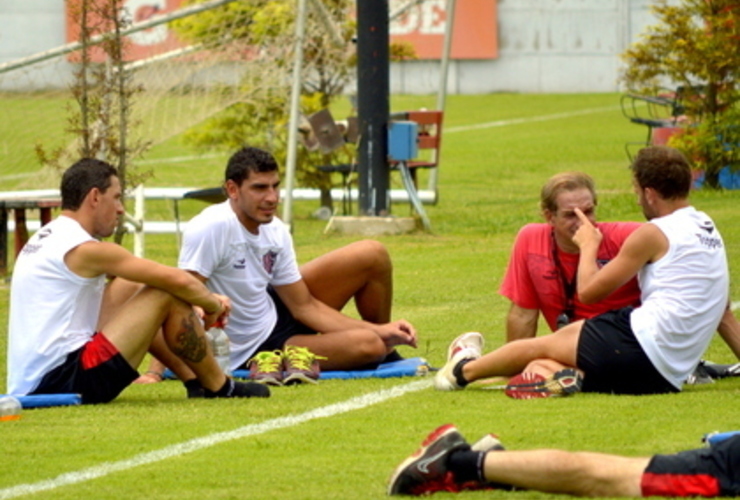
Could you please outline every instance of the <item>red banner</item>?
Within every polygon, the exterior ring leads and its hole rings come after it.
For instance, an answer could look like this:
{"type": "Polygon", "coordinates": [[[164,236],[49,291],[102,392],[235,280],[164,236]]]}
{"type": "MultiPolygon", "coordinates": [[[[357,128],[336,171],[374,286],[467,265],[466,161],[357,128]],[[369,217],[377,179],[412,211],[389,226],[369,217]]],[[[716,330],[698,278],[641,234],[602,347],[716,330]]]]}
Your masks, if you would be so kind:
{"type": "MultiPolygon", "coordinates": [[[[126,39],[125,60],[132,61],[143,59],[167,52],[183,46],[166,24],[161,24],[157,26],[130,34],[126,39]]],[[[156,15],[172,12],[179,8],[183,0],[125,0],[122,7],[127,17],[133,24],[145,21],[156,15]]],[[[67,42],[79,41],[80,36],[80,17],[78,1],[67,1],[67,42]]],[[[112,30],[112,26],[104,26],[101,22],[99,15],[92,15],[90,19],[95,24],[101,24],[92,35],[98,34],[112,30]]],[[[101,62],[106,59],[101,49],[96,49],[91,52],[92,61],[101,62]]]]}
{"type": "MultiPolygon", "coordinates": [[[[456,0],[451,59],[490,59],[498,57],[496,0],[456,0]]],[[[413,44],[418,59],[441,59],[447,15],[446,10],[447,0],[425,0],[410,8],[390,24],[391,41],[405,41],[413,44]]],[[[149,29],[133,33],[127,37],[126,60],[140,60],[173,50],[183,45],[165,23],[149,29]]],[[[180,7],[182,0],[125,0],[122,6],[132,23],[142,22],[154,16],[174,11],[180,7]]],[[[71,42],[79,40],[80,28],[79,10],[75,5],[80,1],[68,0],[67,4],[67,40],[71,42]]],[[[99,62],[105,59],[101,50],[94,50],[91,55],[94,61],[99,62]]],[[[391,0],[391,11],[408,2],[408,0],[391,0]]],[[[104,29],[97,29],[96,33],[104,32],[104,29]]]]}
{"type": "MultiPolygon", "coordinates": [[[[452,44],[450,58],[455,59],[492,59],[498,57],[497,17],[496,0],[456,0],[452,44]]],[[[447,15],[447,0],[426,0],[408,9],[402,16],[391,22],[390,28],[391,40],[396,42],[405,41],[413,45],[419,59],[441,59],[447,15]]],[[[408,0],[391,1],[392,10],[406,4],[408,0]]]]}

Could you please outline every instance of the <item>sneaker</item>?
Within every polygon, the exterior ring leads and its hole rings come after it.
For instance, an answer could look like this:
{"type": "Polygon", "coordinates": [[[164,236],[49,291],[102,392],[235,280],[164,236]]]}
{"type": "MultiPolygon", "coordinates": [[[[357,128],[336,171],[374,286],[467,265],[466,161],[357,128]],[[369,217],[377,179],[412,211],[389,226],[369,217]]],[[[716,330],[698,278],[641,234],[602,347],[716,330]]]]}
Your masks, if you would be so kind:
{"type": "Polygon", "coordinates": [[[204,398],[205,390],[200,381],[196,378],[183,382],[186,389],[187,394],[187,398],[204,398]]]}
{"type": "Polygon", "coordinates": [[[291,345],[284,347],[283,366],[284,376],[283,383],[287,385],[301,382],[314,384],[318,383],[320,372],[319,360],[326,360],[326,357],[316,355],[307,348],[291,345]]]}
{"type": "Polygon", "coordinates": [[[694,370],[685,380],[685,384],[690,385],[696,385],[709,384],[714,383],[714,379],[707,367],[704,361],[700,361],[694,370]]]}
{"type": "Polygon", "coordinates": [[[270,397],[270,389],[265,385],[254,382],[239,382],[235,381],[231,378],[227,378],[225,385],[219,391],[215,392],[205,389],[204,394],[204,398],[238,398],[261,397],[270,397]]]}
{"type": "Polygon", "coordinates": [[[471,445],[471,451],[482,452],[497,451],[501,451],[506,450],[504,446],[497,436],[494,434],[487,434],[471,445]]]}
{"type": "Polygon", "coordinates": [[[279,386],[283,384],[283,354],[279,351],[263,351],[258,353],[248,362],[247,367],[249,371],[249,379],[256,382],[268,385],[279,386]]]}
{"type": "Polygon", "coordinates": [[[728,377],[739,376],[740,374],[740,363],[730,364],[718,364],[710,361],[702,360],[699,364],[694,372],[687,380],[687,384],[691,378],[699,373],[702,373],[713,379],[720,379],[728,377]]]}
{"type": "Polygon", "coordinates": [[[570,395],[580,391],[582,384],[582,377],[577,370],[571,368],[567,368],[556,372],[548,377],[537,374],[528,372],[512,377],[509,381],[505,389],[505,394],[510,397],[516,399],[531,399],[570,395]]]}
{"type": "Polygon", "coordinates": [[[438,428],[427,437],[417,451],[401,463],[395,470],[389,482],[388,495],[421,495],[434,493],[440,491],[456,492],[461,491],[462,485],[456,482],[453,473],[447,469],[446,462],[451,452],[460,449],[464,449],[469,446],[454,425],[447,424],[438,428]]]}
{"type": "Polygon", "coordinates": [[[457,337],[449,346],[447,356],[447,363],[435,374],[434,384],[437,390],[448,391],[463,389],[468,382],[460,379],[455,372],[458,365],[462,362],[467,362],[481,357],[483,345],[483,338],[481,334],[477,332],[468,332],[457,337]]]}

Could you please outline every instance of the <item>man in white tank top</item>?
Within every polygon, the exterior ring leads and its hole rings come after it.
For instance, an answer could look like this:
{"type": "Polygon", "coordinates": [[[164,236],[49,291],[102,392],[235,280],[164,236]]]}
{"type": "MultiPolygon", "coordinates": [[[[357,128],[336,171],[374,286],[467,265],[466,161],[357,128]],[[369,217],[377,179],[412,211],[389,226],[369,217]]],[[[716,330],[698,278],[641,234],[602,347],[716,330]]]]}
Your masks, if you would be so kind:
{"type": "Polygon", "coordinates": [[[579,301],[588,304],[601,300],[637,274],[640,283],[642,306],[609,312],[591,319],[572,323],[548,336],[513,342],[481,357],[481,334],[469,333],[455,339],[449,349],[448,361],[434,380],[439,390],[459,390],[474,380],[494,376],[511,376],[506,391],[509,396],[520,399],[568,394],[579,391],[635,394],[677,392],[700,360],[728,305],[728,270],[723,240],[710,217],[689,205],[688,197],[692,182],[691,170],[687,161],[677,150],[659,145],[641,150],[632,165],[635,191],[648,223],[635,230],[626,240],[616,257],[600,268],[596,257],[602,235],[586,216],[576,208],[581,224],[572,240],[581,248],[577,279],[579,301]]]}
{"type": "Polygon", "coordinates": [[[136,369],[148,351],[155,354],[165,345],[190,367],[195,376],[186,383],[190,394],[208,397],[244,397],[269,395],[269,390],[261,385],[239,383],[227,378],[218,366],[206,342],[204,327],[226,317],[232,305],[227,297],[214,294],[187,272],[136,257],[121,246],[99,240],[112,234],[123,211],[121,187],[116,169],[107,163],[93,159],[82,159],[64,173],[61,184],[62,211],[60,216],[37,232],[23,248],[15,264],[11,287],[8,358],[8,394],[79,393],[84,403],[100,403],[112,400],[139,375],[136,369]],[[193,306],[198,306],[204,313],[202,320],[196,316],[193,306]],[[114,278],[106,284],[107,277],[114,278]]]}

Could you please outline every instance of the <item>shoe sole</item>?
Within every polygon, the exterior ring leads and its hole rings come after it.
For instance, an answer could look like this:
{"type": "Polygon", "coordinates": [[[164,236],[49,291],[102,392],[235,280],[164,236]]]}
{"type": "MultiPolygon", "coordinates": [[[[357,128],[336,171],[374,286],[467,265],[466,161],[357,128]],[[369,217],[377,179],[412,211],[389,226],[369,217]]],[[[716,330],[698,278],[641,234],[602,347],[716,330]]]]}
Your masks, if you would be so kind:
{"type": "Polygon", "coordinates": [[[473,354],[468,349],[464,349],[457,352],[436,374],[434,378],[434,385],[437,390],[442,391],[454,391],[464,389],[457,382],[454,374],[454,370],[458,363],[464,359],[470,358],[474,360],[474,355],[466,356],[466,354],[473,354]]]}
{"type": "Polygon", "coordinates": [[[396,495],[403,494],[398,491],[398,477],[402,474],[413,464],[421,459],[432,445],[450,433],[458,433],[458,429],[452,424],[446,424],[439,427],[430,433],[415,452],[404,460],[394,471],[390,479],[387,494],[390,495],[396,495]]]}
{"type": "Polygon", "coordinates": [[[283,381],[274,377],[266,377],[268,376],[261,378],[258,379],[254,378],[250,378],[250,381],[257,383],[263,384],[264,385],[277,386],[281,386],[283,385],[283,381]]]}
{"type": "Polygon", "coordinates": [[[284,378],[283,383],[285,385],[295,385],[301,383],[318,384],[318,380],[307,375],[302,373],[294,373],[284,378]]]}

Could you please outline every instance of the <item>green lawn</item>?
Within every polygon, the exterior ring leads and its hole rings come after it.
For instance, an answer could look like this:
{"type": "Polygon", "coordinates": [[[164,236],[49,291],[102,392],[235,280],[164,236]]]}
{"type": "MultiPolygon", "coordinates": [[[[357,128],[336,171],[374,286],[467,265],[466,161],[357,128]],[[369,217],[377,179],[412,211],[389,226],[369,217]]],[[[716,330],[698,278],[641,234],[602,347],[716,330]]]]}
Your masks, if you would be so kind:
{"type": "MultiPolygon", "coordinates": [[[[419,379],[324,381],[316,386],[276,388],[268,401],[189,401],[178,382],[129,387],[114,403],[98,406],[26,410],[21,421],[0,423],[0,499],[33,494],[44,483],[50,488],[34,494],[37,498],[258,499],[311,499],[384,498],[386,481],[393,468],[436,426],[453,421],[472,442],[487,432],[496,432],[510,448],[554,447],[642,455],[697,447],[704,432],[739,429],[740,379],[687,388],[683,394],[639,397],[581,394],[565,399],[514,401],[499,392],[476,388],[450,394],[410,385],[419,379]]],[[[538,221],[538,190],[548,177],[562,170],[582,170],[595,177],[600,194],[598,215],[601,220],[642,220],[631,189],[624,143],[644,139],[645,131],[622,117],[617,94],[569,95],[496,94],[449,97],[439,174],[440,202],[427,208],[434,232],[379,238],[391,251],[395,269],[395,317],[411,320],[421,333],[419,349],[402,348],[404,356],[424,356],[436,367],[442,364],[449,341],[463,331],[483,331],[489,349],[501,344],[508,302],[497,293],[516,231],[527,221],[538,221]],[[487,123],[491,126],[470,130],[463,127],[487,123]]],[[[208,187],[218,184],[227,155],[174,163],[165,159],[196,154],[185,144],[172,140],[155,148],[146,158],[156,175],[147,185],[208,187]]],[[[735,213],[740,193],[700,191],[693,193],[694,205],[712,215],[724,236],[730,261],[733,300],[740,298],[740,236],[735,213]]],[[[298,202],[295,207],[294,238],[301,263],[357,238],[323,234],[326,223],[309,218],[317,202],[298,202]]],[[[147,256],[173,265],[177,260],[174,235],[147,235],[147,256]]],[[[5,386],[8,285],[0,286],[0,388],[5,386]]],[[[557,498],[530,492],[474,492],[457,495],[438,494],[438,498],[557,498]]],[[[393,110],[434,107],[434,96],[393,96],[393,110]]],[[[716,337],[706,357],[717,362],[734,362],[731,352],[716,337]]],[[[146,206],[152,219],[172,217],[165,202],[146,206]]],[[[198,201],[184,201],[181,206],[185,220],[205,206],[198,201]]],[[[409,207],[401,203],[392,207],[396,215],[408,215],[409,207]]],[[[0,181],[0,190],[16,189],[15,181],[0,181]]],[[[394,188],[401,185],[393,174],[394,188]]]]}

